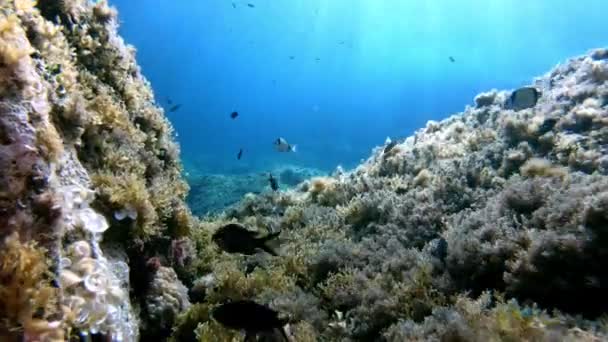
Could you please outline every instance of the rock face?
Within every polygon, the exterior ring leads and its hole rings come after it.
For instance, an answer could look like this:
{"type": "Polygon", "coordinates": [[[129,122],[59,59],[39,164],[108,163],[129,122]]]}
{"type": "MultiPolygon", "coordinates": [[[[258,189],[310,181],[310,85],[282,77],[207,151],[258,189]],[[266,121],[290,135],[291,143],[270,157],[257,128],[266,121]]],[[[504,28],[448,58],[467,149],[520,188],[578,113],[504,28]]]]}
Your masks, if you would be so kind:
{"type": "Polygon", "coordinates": [[[27,339],[61,340],[77,334],[100,334],[126,341],[137,341],[139,327],[133,306],[143,298],[146,274],[136,274],[129,267],[143,264],[153,255],[166,264],[172,240],[186,237],[194,222],[184,202],[187,186],[182,180],[177,146],[173,141],[171,127],[155,103],[151,90],[135,62],[134,49],[124,44],[116,31],[116,13],[105,1],[1,0],[0,5],[0,211],[0,241],[5,252],[0,260],[0,272],[6,275],[0,284],[0,338],[15,339],[21,335],[27,339]],[[30,285],[15,302],[8,297],[19,283],[30,285]],[[122,260],[108,259],[105,254],[109,250],[122,251],[122,260]],[[134,287],[135,297],[129,299],[129,286],[134,287]],[[22,269],[22,273],[16,276],[14,269],[22,269]]]}
{"type": "Polygon", "coordinates": [[[146,328],[146,334],[151,338],[165,334],[171,330],[178,314],[187,309],[190,305],[188,297],[188,289],[179,281],[175,272],[172,268],[164,267],[160,267],[155,273],[149,289],[146,295],[145,303],[145,307],[151,320],[146,328]]]}
{"type": "MultiPolygon", "coordinates": [[[[443,340],[468,341],[510,340],[606,340],[608,336],[600,317],[608,310],[607,232],[608,226],[608,67],[607,50],[595,50],[588,55],[571,59],[533,82],[541,96],[534,107],[515,111],[506,108],[510,92],[493,90],[476,97],[474,106],[441,122],[431,122],[404,141],[377,148],[367,161],[351,172],[337,172],[334,176],[313,178],[294,190],[272,195],[247,196],[240,205],[219,217],[203,222],[196,238],[200,247],[211,243],[208,235],[228,221],[238,221],[263,233],[269,226],[282,231],[281,257],[244,257],[221,254],[210,248],[199,249],[199,260],[211,261],[198,275],[213,274],[214,287],[205,290],[205,300],[195,305],[184,318],[198,319],[197,337],[202,341],[211,336],[232,337],[229,332],[206,318],[208,308],[229,298],[248,298],[268,305],[291,318],[291,332],[297,341],[328,340],[369,341],[443,340]]],[[[187,320],[179,323],[184,327],[197,326],[187,320]]],[[[178,325],[176,336],[184,336],[178,325]]]]}

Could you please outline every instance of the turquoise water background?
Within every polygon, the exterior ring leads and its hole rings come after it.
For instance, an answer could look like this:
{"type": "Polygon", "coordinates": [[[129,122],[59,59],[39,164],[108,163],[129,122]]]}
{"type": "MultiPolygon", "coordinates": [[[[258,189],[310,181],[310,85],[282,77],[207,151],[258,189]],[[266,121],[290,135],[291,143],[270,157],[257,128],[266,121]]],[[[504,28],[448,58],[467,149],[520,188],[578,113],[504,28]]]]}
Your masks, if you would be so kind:
{"type": "Polygon", "coordinates": [[[339,165],[352,167],[368,156],[372,148],[383,143],[386,137],[406,137],[430,119],[440,119],[462,110],[478,92],[493,88],[508,89],[531,83],[533,77],[542,74],[559,62],[593,48],[608,45],[607,1],[601,0],[527,0],[438,0],[420,1],[398,0],[254,0],[247,1],[194,0],[110,0],[120,11],[121,35],[138,49],[137,57],[145,75],[151,82],[160,105],[169,109],[168,98],[182,106],[177,112],[167,114],[176,129],[186,169],[204,173],[230,174],[263,171],[285,164],[329,170],[339,165]],[[298,147],[298,153],[277,153],[271,144],[279,135],[298,147]],[[235,120],[228,118],[233,110],[241,115],[235,120]],[[236,159],[239,148],[244,148],[243,159],[236,159]]]}

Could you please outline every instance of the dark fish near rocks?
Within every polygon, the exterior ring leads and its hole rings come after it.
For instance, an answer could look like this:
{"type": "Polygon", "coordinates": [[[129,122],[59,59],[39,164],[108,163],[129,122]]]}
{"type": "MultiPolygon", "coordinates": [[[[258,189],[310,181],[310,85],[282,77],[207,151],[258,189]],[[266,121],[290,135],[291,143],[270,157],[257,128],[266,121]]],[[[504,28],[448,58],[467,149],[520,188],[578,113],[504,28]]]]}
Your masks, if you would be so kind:
{"type": "Polygon", "coordinates": [[[237,253],[247,255],[257,254],[258,250],[262,250],[274,256],[279,256],[269,245],[269,242],[279,236],[280,232],[271,233],[263,237],[258,237],[257,233],[249,230],[237,223],[232,223],[224,226],[219,229],[213,234],[212,239],[221,249],[229,253],[237,253]]]}
{"type": "Polygon", "coordinates": [[[510,109],[517,111],[525,109],[534,107],[541,95],[541,94],[536,88],[532,87],[522,87],[512,92],[510,98],[506,101],[505,108],[510,109]]]}
{"type": "Polygon", "coordinates": [[[272,174],[269,174],[269,178],[268,178],[270,185],[270,186],[273,191],[277,191],[279,188],[277,179],[272,176],[272,174]]]}
{"type": "Polygon", "coordinates": [[[236,330],[244,330],[246,334],[245,341],[256,341],[259,334],[270,333],[277,331],[280,333],[281,341],[290,341],[284,328],[288,321],[280,318],[278,312],[268,307],[249,300],[240,300],[231,302],[225,303],[214,309],[211,314],[214,319],[225,327],[236,330]]]}

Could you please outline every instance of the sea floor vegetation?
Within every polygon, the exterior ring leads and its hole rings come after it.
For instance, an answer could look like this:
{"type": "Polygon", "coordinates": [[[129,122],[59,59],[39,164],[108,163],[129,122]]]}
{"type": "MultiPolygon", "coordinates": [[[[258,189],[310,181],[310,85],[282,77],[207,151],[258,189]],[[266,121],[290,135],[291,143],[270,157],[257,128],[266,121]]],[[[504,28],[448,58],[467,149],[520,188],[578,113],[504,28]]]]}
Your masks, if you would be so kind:
{"type": "Polygon", "coordinates": [[[608,51],[596,50],[585,56],[571,59],[533,82],[540,96],[534,107],[515,110],[507,108],[511,92],[493,90],[475,97],[475,105],[441,122],[430,122],[409,138],[378,147],[367,161],[348,173],[338,169],[333,175],[310,178],[293,189],[274,193],[250,194],[223,214],[203,220],[193,239],[198,247],[198,277],[195,281],[201,300],[180,318],[174,337],[185,336],[181,327],[197,327],[190,340],[211,341],[214,335],[229,341],[236,333],[224,329],[207,316],[195,315],[228,300],[250,299],[270,306],[290,319],[290,331],[296,341],[403,341],[407,340],[468,341],[598,341],[607,339],[607,278],[608,176],[608,51]],[[209,239],[215,230],[229,222],[239,222],[262,234],[281,230],[281,253],[277,258],[263,253],[254,257],[222,253],[209,239]]]}

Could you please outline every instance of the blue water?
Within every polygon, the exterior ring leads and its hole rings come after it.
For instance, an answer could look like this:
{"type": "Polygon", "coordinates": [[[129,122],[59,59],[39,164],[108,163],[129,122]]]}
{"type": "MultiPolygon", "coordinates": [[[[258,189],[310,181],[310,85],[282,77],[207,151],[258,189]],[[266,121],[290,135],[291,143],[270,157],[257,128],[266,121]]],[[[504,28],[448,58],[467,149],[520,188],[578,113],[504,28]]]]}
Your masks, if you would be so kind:
{"type": "Polygon", "coordinates": [[[530,83],[533,77],[544,73],[559,62],[593,48],[608,45],[608,27],[605,23],[608,4],[606,0],[438,0],[420,1],[396,0],[249,0],[255,7],[249,8],[246,1],[221,0],[110,0],[120,10],[121,34],[138,49],[138,60],[151,83],[160,104],[169,109],[167,97],[182,105],[181,109],[167,115],[176,129],[186,167],[213,173],[229,173],[265,170],[284,163],[330,170],[338,164],[352,168],[388,136],[405,137],[431,119],[440,119],[462,110],[478,92],[494,88],[511,88],[530,83]],[[272,143],[280,135],[298,146],[298,152],[281,154],[274,151],[272,143]],[[230,120],[229,115],[234,109],[240,113],[238,120],[230,120]],[[236,155],[240,147],[245,149],[243,159],[238,162],[236,155]]]}

